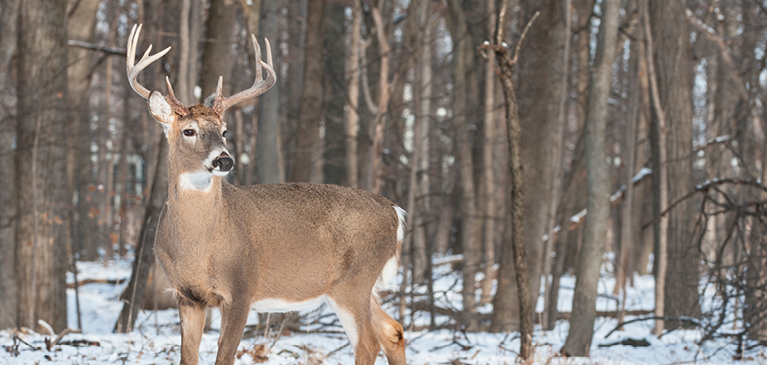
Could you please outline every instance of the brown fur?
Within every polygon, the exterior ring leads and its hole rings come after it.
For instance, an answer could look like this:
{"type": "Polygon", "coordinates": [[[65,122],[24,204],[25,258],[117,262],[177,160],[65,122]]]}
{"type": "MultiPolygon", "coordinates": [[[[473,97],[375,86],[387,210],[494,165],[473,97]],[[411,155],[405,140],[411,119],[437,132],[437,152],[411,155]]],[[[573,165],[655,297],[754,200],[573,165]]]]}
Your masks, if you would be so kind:
{"type": "Polygon", "coordinates": [[[156,237],[155,252],[178,297],[182,328],[182,345],[181,364],[196,364],[206,306],[219,306],[222,312],[222,325],[216,364],[233,364],[251,303],[266,299],[278,299],[287,302],[300,302],[323,296],[330,298],[341,308],[352,315],[357,329],[356,364],[372,364],[382,345],[391,364],[405,364],[404,345],[401,326],[384,312],[373,295],[373,288],[387,261],[399,253],[401,243],[397,239],[398,218],[391,201],[369,192],[341,186],[306,183],[293,183],[247,186],[234,186],[214,175],[208,192],[179,188],[181,174],[202,169],[202,163],[213,149],[224,147],[225,141],[221,135],[226,126],[210,108],[199,105],[191,107],[189,116],[155,116],[158,121],[165,122],[170,145],[169,162],[169,196],[161,215],[156,237]],[[195,127],[199,130],[194,143],[183,139],[182,130],[195,127]]]}

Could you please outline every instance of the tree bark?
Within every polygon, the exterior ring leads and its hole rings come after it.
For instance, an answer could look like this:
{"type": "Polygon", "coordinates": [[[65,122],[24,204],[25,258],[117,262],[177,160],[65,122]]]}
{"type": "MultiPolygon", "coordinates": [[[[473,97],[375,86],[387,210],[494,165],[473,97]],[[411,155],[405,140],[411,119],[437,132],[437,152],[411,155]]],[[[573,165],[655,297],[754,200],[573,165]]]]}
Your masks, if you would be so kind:
{"type": "MultiPolygon", "coordinates": [[[[492,302],[492,282],[493,267],[495,262],[496,234],[495,216],[496,212],[496,193],[493,152],[496,142],[496,135],[495,126],[496,122],[495,103],[495,63],[493,57],[487,57],[485,71],[484,130],[483,159],[483,174],[485,186],[485,195],[481,198],[485,199],[484,209],[484,244],[483,248],[484,278],[480,284],[481,290],[480,305],[492,302]]],[[[492,39],[496,28],[496,18],[491,15],[487,23],[488,39],[492,39]]],[[[487,15],[496,13],[495,6],[495,0],[487,0],[487,15]]]]}
{"type": "Polygon", "coordinates": [[[17,127],[16,177],[18,196],[18,223],[16,229],[16,270],[19,300],[17,325],[38,329],[38,319],[46,321],[57,331],[64,329],[67,323],[65,274],[68,261],[66,229],[68,203],[65,189],[58,188],[61,181],[65,181],[66,156],[64,148],[65,139],[67,83],[66,74],[67,61],[66,2],[53,0],[32,0],[21,2],[18,30],[18,104],[17,127]]]}
{"type": "Polygon", "coordinates": [[[597,50],[589,93],[586,127],[586,161],[588,177],[588,213],[584,230],[584,238],[576,270],[576,283],[573,301],[573,307],[568,336],[562,352],[567,355],[588,356],[593,335],[593,328],[596,315],[596,299],[602,255],[605,244],[610,208],[610,175],[606,157],[605,134],[608,113],[608,99],[611,91],[613,63],[618,30],[620,4],[620,0],[602,0],[602,19],[600,26],[597,50]]]}
{"type": "Polygon", "coordinates": [[[188,105],[192,105],[195,100],[193,90],[194,86],[190,84],[189,70],[191,61],[195,59],[191,52],[190,41],[191,43],[190,24],[191,0],[181,0],[181,10],[179,14],[179,56],[178,77],[176,95],[179,101],[188,105]]]}
{"type": "MultiPolygon", "coordinates": [[[[72,146],[67,151],[67,195],[71,197],[77,192],[77,219],[71,223],[71,237],[75,249],[79,254],[80,259],[90,261],[98,259],[98,233],[97,217],[93,213],[97,206],[93,186],[94,179],[90,147],[94,137],[89,125],[89,104],[87,103],[92,75],[92,52],[84,49],[72,47],[68,51],[68,66],[67,70],[68,88],[69,122],[68,145],[72,146]]],[[[69,12],[68,27],[68,38],[72,40],[90,41],[92,37],[99,0],[75,1],[71,0],[69,6],[77,6],[69,12]]],[[[74,219],[74,214],[69,215],[74,219]]]]}
{"type": "Polygon", "coordinates": [[[525,229],[522,216],[524,207],[523,165],[520,154],[522,134],[514,83],[514,69],[520,47],[533,23],[540,16],[539,11],[532,15],[521,35],[513,58],[509,57],[508,51],[503,44],[503,29],[507,26],[504,22],[509,0],[505,0],[502,4],[497,18],[496,43],[494,47],[495,56],[500,69],[499,75],[503,92],[507,125],[510,183],[510,201],[508,206],[512,232],[509,241],[501,245],[500,267],[498,273],[498,288],[493,301],[493,311],[490,330],[496,332],[510,330],[513,322],[512,303],[515,283],[517,288],[516,296],[519,310],[518,314],[520,337],[520,357],[525,360],[531,357],[534,351],[532,344],[533,323],[532,318],[534,309],[531,294],[528,289],[529,281],[525,242],[525,229]],[[516,278],[516,283],[511,282],[512,277],[516,278]]]}
{"type": "Polygon", "coordinates": [[[463,299],[464,323],[468,331],[475,331],[479,329],[476,317],[477,310],[475,274],[479,271],[479,266],[481,259],[481,245],[482,221],[477,218],[477,196],[474,178],[474,164],[472,158],[472,140],[469,130],[470,123],[467,119],[467,71],[466,64],[467,52],[471,52],[465,16],[459,0],[450,0],[449,4],[450,8],[451,24],[450,29],[454,47],[454,83],[453,106],[453,121],[455,128],[457,155],[461,192],[461,203],[463,214],[461,233],[461,242],[463,250],[463,264],[462,268],[463,284],[462,295],[463,299]]]}
{"type": "Polygon", "coordinates": [[[549,182],[553,180],[555,172],[552,168],[551,162],[557,146],[556,132],[562,90],[561,85],[561,74],[563,69],[562,38],[564,33],[560,1],[548,0],[525,0],[521,2],[524,15],[524,23],[527,23],[536,11],[541,11],[537,25],[531,28],[519,56],[518,73],[526,76],[519,79],[518,92],[526,97],[519,99],[520,126],[522,135],[520,140],[521,156],[525,168],[524,179],[524,207],[525,243],[530,280],[528,289],[533,303],[537,302],[541,279],[542,244],[541,239],[545,232],[548,211],[551,204],[552,192],[549,182]]]}
{"type": "MultiPolygon", "coordinates": [[[[649,6],[650,26],[652,37],[655,41],[654,57],[659,104],[663,106],[668,129],[659,131],[660,138],[667,136],[665,147],[667,151],[666,159],[661,159],[660,163],[664,165],[667,172],[668,195],[666,203],[675,201],[685,195],[693,188],[692,179],[692,159],[688,158],[692,150],[692,122],[693,116],[692,95],[693,77],[692,58],[685,16],[686,4],[681,0],[672,1],[650,1],[649,6]]],[[[699,318],[701,312],[698,297],[698,270],[699,258],[697,248],[692,239],[692,225],[693,201],[688,199],[674,208],[668,215],[668,262],[673,262],[665,276],[664,316],[671,317],[689,316],[699,318]]],[[[657,276],[663,280],[663,274],[659,272],[657,276]]]]}
{"type": "Polygon", "coordinates": [[[382,8],[385,4],[384,0],[379,0],[378,6],[372,7],[371,11],[374,22],[376,35],[380,51],[380,64],[378,90],[378,103],[376,109],[376,116],[373,125],[372,144],[371,183],[371,191],[379,195],[383,188],[383,179],[382,162],[383,146],[384,128],[386,124],[386,115],[388,108],[390,96],[389,70],[391,49],[388,40],[388,36],[382,15],[382,8]]]}
{"type": "MultiPolygon", "coordinates": [[[[18,298],[15,271],[15,237],[17,196],[15,184],[15,167],[14,150],[11,148],[15,139],[13,109],[0,108],[0,164],[0,252],[5,252],[0,257],[0,329],[13,327],[16,323],[16,315],[18,298]]],[[[0,103],[9,107],[15,104],[15,88],[11,80],[11,60],[16,50],[17,40],[17,24],[19,0],[1,0],[0,5],[1,10],[0,15],[0,103]]]]}
{"type": "Polygon", "coordinates": [[[326,0],[315,0],[308,3],[306,28],[305,57],[312,61],[304,63],[304,80],[300,99],[301,108],[296,139],[296,144],[290,164],[290,181],[310,181],[313,167],[316,163],[317,156],[315,148],[319,139],[319,127],[322,120],[323,74],[323,45],[325,5],[326,0]]]}
{"type": "Polygon", "coordinates": [[[362,9],[360,0],[353,0],[352,21],[350,39],[347,62],[347,71],[349,75],[349,79],[347,87],[348,103],[346,111],[346,162],[347,166],[346,171],[346,183],[350,186],[355,188],[359,187],[358,156],[357,146],[359,126],[359,107],[360,65],[360,44],[362,17],[362,9]]]}
{"type": "MultiPolygon", "coordinates": [[[[201,89],[201,98],[205,99],[215,92],[219,77],[223,76],[225,81],[223,89],[225,95],[229,95],[231,80],[227,80],[231,74],[232,63],[231,58],[232,52],[233,32],[235,20],[236,4],[234,0],[211,0],[207,25],[207,31],[205,47],[203,55],[200,85],[201,89]]],[[[272,40],[277,42],[276,37],[272,40]]]]}
{"type": "MultiPolygon", "coordinates": [[[[260,184],[285,182],[285,175],[282,151],[282,135],[280,131],[279,94],[280,82],[277,82],[269,91],[259,97],[259,111],[257,140],[258,178],[260,184]]],[[[280,58],[279,35],[279,26],[278,22],[281,9],[278,1],[264,1],[261,5],[261,20],[259,26],[259,37],[269,39],[272,43],[273,57],[278,64],[280,58]]]]}

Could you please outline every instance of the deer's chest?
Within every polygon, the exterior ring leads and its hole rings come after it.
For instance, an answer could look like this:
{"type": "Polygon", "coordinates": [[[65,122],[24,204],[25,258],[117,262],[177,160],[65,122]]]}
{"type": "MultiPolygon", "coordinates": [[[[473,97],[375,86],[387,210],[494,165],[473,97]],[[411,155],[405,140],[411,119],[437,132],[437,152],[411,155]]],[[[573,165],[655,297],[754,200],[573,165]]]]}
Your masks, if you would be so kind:
{"type": "Polygon", "coordinates": [[[216,250],[212,249],[210,238],[206,234],[199,232],[189,232],[179,231],[177,227],[169,223],[164,210],[159,222],[155,244],[155,253],[165,273],[179,298],[183,298],[210,306],[217,306],[224,297],[217,291],[215,272],[211,267],[212,257],[216,250]]]}

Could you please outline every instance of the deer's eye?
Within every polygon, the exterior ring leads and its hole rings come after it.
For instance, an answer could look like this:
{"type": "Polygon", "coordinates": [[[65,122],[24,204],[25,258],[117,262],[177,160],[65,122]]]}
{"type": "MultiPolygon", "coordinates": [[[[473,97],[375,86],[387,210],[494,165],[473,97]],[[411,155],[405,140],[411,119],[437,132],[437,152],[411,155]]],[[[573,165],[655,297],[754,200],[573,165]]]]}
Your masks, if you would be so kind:
{"type": "Polygon", "coordinates": [[[226,138],[227,138],[228,134],[228,131],[224,131],[222,134],[223,137],[226,138]]]}
{"type": "Polygon", "coordinates": [[[196,135],[196,131],[193,129],[186,129],[181,132],[185,135],[183,136],[191,137],[196,135]]]}

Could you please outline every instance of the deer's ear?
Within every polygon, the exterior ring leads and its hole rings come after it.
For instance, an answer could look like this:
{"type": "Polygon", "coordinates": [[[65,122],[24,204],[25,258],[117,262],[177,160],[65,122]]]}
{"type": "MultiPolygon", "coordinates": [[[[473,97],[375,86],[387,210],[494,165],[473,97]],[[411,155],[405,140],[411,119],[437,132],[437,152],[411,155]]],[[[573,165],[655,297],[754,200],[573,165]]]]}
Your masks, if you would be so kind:
{"type": "Polygon", "coordinates": [[[174,113],[171,106],[159,91],[153,91],[148,98],[148,102],[150,114],[161,124],[163,128],[167,130],[175,117],[174,113]]]}

